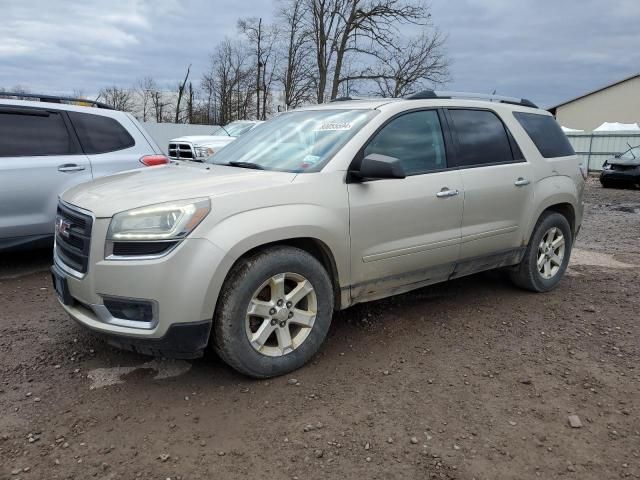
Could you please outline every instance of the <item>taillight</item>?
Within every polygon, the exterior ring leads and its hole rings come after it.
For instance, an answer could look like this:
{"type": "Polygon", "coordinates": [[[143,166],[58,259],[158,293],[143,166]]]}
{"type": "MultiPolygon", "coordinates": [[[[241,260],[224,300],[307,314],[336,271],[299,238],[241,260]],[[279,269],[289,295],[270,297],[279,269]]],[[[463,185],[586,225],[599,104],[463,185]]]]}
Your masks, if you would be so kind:
{"type": "Polygon", "coordinates": [[[155,166],[162,165],[170,163],[169,162],[167,157],[163,155],[146,155],[140,158],[140,162],[146,166],[155,166]]]}

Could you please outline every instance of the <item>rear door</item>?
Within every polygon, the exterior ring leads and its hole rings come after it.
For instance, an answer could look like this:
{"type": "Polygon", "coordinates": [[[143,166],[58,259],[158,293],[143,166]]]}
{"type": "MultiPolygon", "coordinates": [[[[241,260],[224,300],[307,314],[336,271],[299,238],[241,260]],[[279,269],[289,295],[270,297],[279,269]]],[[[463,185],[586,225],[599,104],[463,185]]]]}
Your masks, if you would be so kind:
{"type": "Polygon", "coordinates": [[[80,112],[69,112],[69,116],[83,148],[91,163],[94,178],[100,177],[122,171],[143,167],[139,160],[142,156],[156,153],[152,147],[137,127],[126,115],[118,115],[116,119],[107,112],[103,115],[80,112]]]}
{"type": "Polygon", "coordinates": [[[456,108],[448,110],[448,117],[456,143],[456,153],[451,163],[460,170],[464,190],[464,211],[462,220],[460,257],[462,261],[490,255],[504,253],[508,258],[510,251],[523,246],[523,237],[527,224],[527,211],[533,200],[533,167],[526,161],[513,137],[498,115],[493,110],[456,108]]]}
{"type": "Polygon", "coordinates": [[[441,125],[441,113],[434,109],[404,113],[392,119],[376,133],[365,147],[359,157],[375,153],[399,158],[407,175],[405,179],[388,179],[349,184],[350,222],[352,269],[352,296],[356,302],[375,298],[448,279],[458,258],[463,200],[462,184],[459,170],[447,170],[446,142],[441,125]]]}
{"type": "Polygon", "coordinates": [[[58,195],[65,190],[77,184],[91,179],[91,168],[87,157],[82,153],[64,112],[37,108],[19,108],[0,106],[0,240],[8,247],[12,242],[19,243],[31,236],[52,235],[58,195]]]}

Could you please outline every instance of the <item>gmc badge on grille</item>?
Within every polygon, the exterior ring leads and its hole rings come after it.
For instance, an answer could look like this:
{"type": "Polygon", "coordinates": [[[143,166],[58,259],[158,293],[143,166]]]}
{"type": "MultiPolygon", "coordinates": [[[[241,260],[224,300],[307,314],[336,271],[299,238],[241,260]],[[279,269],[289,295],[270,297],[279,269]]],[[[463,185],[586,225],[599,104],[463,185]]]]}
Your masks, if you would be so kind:
{"type": "Polygon", "coordinates": [[[71,223],[64,219],[60,217],[59,216],[56,220],[56,231],[58,235],[65,238],[69,238],[70,234],[69,229],[70,231],[71,223]]]}

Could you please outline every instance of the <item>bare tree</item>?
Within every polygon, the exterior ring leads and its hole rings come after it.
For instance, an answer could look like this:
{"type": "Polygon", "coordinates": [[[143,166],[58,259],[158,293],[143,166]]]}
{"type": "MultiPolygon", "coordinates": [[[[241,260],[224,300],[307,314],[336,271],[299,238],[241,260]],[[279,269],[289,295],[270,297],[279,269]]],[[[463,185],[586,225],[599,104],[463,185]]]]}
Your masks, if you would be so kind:
{"type": "Polygon", "coordinates": [[[427,84],[435,85],[444,83],[449,80],[448,62],[442,50],[443,45],[446,39],[439,31],[434,30],[432,34],[423,33],[417,37],[409,38],[404,42],[398,41],[397,45],[387,49],[378,55],[382,68],[382,73],[375,79],[380,95],[384,97],[399,97],[406,96],[422,88],[427,84]]]}
{"type": "Polygon", "coordinates": [[[252,53],[256,67],[255,92],[256,118],[261,119],[266,119],[268,107],[268,103],[271,95],[271,86],[277,66],[277,53],[276,44],[279,38],[279,31],[275,25],[264,25],[262,18],[247,18],[238,20],[238,28],[246,37],[249,44],[249,49],[252,53]]]}
{"type": "Polygon", "coordinates": [[[138,98],[138,104],[141,110],[141,115],[142,121],[146,121],[151,117],[153,103],[152,100],[153,94],[157,89],[155,82],[152,77],[146,76],[136,82],[135,91],[138,98]]]}
{"type": "Polygon", "coordinates": [[[166,107],[169,105],[165,98],[163,92],[158,89],[152,89],[151,92],[151,103],[153,110],[155,120],[158,124],[166,121],[166,107]]]}
{"type": "Polygon", "coordinates": [[[297,107],[311,99],[314,86],[312,57],[313,53],[312,37],[309,30],[304,27],[303,18],[309,13],[307,2],[303,0],[284,0],[280,6],[279,17],[283,24],[284,57],[285,61],[279,79],[283,89],[284,102],[287,109],[297,107]]]}
{"type": "Polygon", "coordinates": [[[177,89],[177,97],[175,109],[175,117],[174,123],[179,123],[180,119],[181,109],[180,110],[181,103],[185,90],[188,79],[190,73],[191,63],[187,69],[186,74],[182,83],[178,84],[177,89]]]}
{"type": "Polygon", "coordinates": [[[195,113],[195,107],[194,103],[195,99],[194,91],[192,82],[189,82],[187,101],[187,121],[190,125],[194,123],[195,113]]]}
{"type": "Polygon", "coordinates": [[[349,79],[343,77],[343,68],[347,54],[370,55],[378,49],[392,47],[398,32],[398,25],[403,23],[426,24],[430,17],[427,7],[421,3],[412,3],[406,0],[306,0],[309,2],[311,23],[310,27],[314,40],[316,52],[318,82],[317,89],[317,100],[320,104],[326,99],[329,71],[333,71],[329,98],[336,98],[341,84],[349,79]]]}
{"type": "Polygon", "coordinates": [[[340,94],[375,89],[381,95],[403,95],[427,83],[436,84],[446,81],[448,68],[442,49],[445,38],[436,30],[412,39],[403,36],[399,28],[404,24],[430,26],[430,14],[424,0],[278,0],[277,22],[269,26],[260,18],[247,18],[238,20],[238,27],[245,41],[223,40],[210,57],[210,66],[200,80],[202,99],[197,105],[197,94],[190,83],[187,111],[190,122],[196,116],[208,123],[223,123],[253,116],[264,120],[271,111],[273,82],[278,82],[282,87],[282,95],[286,108],[293,108],[312,100],[321,103],[340,94]]]}
{"type": "Polygon", "coordinates": [[[251,91],[254,85],[249,79],[249,73],[246,67],[248,63],[248,54],[242,44],[225,39],[217,47],[210,59],[210,77],[205,76],[204,81],[215,95],[218,109],[217,119],[220,124],[225,124],[233,120],[247,117],[249,109],[249,104],[252,97],[251,91]]]}
{"type": "Polygon", "coordinates": [[[131,91],[126,89],[120,88],[116,86],[112,86],[101,89],[98,96],[103,102],[117,110],[132,112],[134,104],[131,91]]]}
{"type": "Polygon", "coordinates": [[[312,33],[315,49],[316,71],[316,97],[317,103],[323,103],[325,100],[325,93],[328,75],[335,49],[336,38],[340,28],[341,17],[340,0],[307,0],[310,14],[306,17],[311,19],[310,30],[312,33]]]}
{"type": "Polygon", "coordinates": [[[215,71],[215,66],[211,60],[209,71],[205,72],[201,80],[201,88],[204,94],[205,100],[204,110],[205,112],[205,122],[208,124],[214,124],[218,123],[217,92],[217,87],[215,71]]]}
{"type": "Polygon", "coordinates": [[[261,18],[238,19],[238,28],[247,38],[255,56],[256,72],[255,90],[256,96],[256,117],[261,118],[260,110],[261,108],[260,94],[262,89],[262,73],[265,65],[263,48],[264,36],[265,35],[261,18]]]}

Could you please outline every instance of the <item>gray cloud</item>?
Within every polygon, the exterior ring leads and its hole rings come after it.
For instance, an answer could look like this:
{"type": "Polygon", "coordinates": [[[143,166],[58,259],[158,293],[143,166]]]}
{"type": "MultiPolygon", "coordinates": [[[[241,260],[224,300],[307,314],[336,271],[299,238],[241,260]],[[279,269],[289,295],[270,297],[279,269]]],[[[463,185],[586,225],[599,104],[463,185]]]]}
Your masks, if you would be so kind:
{"type": "Polygon", "coordinates": [[[452,68],[454,80],[450,88],[486,92],[496,90],[502,94],[528,97],[542,105],[549,106],[637,72],[640,61],[637,27],[640,16],[640,3],[636,0],[620,0],[604,3],[599,0],[532,0],[524,1],[502,0],[456,0],[455,2],[433,1],[434,22],[449,34],[448,51],[453,63],[452,68]]]}
{"type": "MultiPolygon", "coordinates": [[[[173,86],[183,74],[188,64],[192,62],[194,78],[198,78],[207,66],[209,55],[218,41],[227,36],[237,36],[236,19],[245,16],[273,17],[274,4],[270,1],[246,0],[236,2],[196,0],[94,0],[57,2],[32,0],[0,0],[5,5],[0,31],[0,86],[24,85],[32,90],[48,93],[70,93],[73,89],[92,94],[104,86],[115,84],[129,87],[138,78],[149,75],[165,86],[173,86]]],[[[640,61],[637,27],[640,16],[640,2],[636,0],[620,0],[604,3],[600,0],[565,1],[561,0],[432,0],[433,22],[449,36],[447,50],[452,62],[451,71],[453,79],[448,88],[528,97],[542,105],[550,105],[637,72],[640,61]]]]}
{"type": "Polygon", "coordinates": [[[155,78],[161,86],[171,87],[183,77],[188,65],[193,63],[194,78],[198,78],[207,66],[209,55],[217,43],[225,37],[237,35],[236,22],[239,17],[259,15],[270,18],[273,9],[270,2],[248,1],[237,2],[198,0],[82,0],[59,2],[35,0],[23,0],[18,7],[13,0],[0,0],[0,4],[11,1],[11,8],[3,10],[4,15],[0,30],[0,86],[9,87],[21,85],[35,91],[47,93],[69,93],[73,90],[81,90],[87,93],[97,92],[101,87],[112,85],[131,86],[137,78],[149,75],[155,78]]]}

